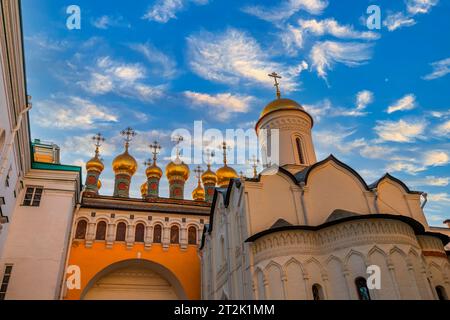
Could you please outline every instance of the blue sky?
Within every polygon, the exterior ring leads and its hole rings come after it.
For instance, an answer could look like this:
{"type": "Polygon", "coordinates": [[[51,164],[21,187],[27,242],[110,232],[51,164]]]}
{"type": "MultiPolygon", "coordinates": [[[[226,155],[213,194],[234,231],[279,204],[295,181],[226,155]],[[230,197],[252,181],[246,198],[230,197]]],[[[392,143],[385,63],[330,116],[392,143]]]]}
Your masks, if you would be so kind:
{"type": "MultiPolygon", "coordinates": [[[[314,140],[319,160],[332,153],[357,170],[369,184],[388,171],[414,189],[429,192],[429,201],[426,211],[430,224],[437,225],[449,217],[450,191],[450,93],[450,2],[441,0],[370,1],[362,0],[296,0],[266,1],[182,0],[132,1],[81,1],[22,0],[28,89],[33,98],[31,117],[32,137],[54,142],[61,146],[63,163],[82,165],[92,156],[94,149],[88,138],[100,131],[108,138],[102,153],[107,168],[102,175],[103,194],[112,194],[113,178],[110,162],[123,149],[119,131],[131,125],[139,134],[132,143],[131,151],[141,165],[132,183],[132,196],[139,196],[138,187],[145,181],[143,161],[150,156],[147,145],[156,138],[164,146],[161,164],[166,164],[172,145],[170,135],[177,127],[192,130],[194,120],[202,120],[205,128],[252,128],[265,104],[275,98],[273,85],[267,74],[275,70],[282,75],[281,94],[300,102],[315,118],[314,140]],[[81,8],[81,30],[67,30],[67,7],[76,4],[81,8]],[[381,9],[381,29],[368,30],[366,9],[374,3],[381,9]]],[[[187,197],[195,184],[195,177],[190,178],[186,192],[187,197]]],[[[161,194],[167,196],[167,183],[163,178],[161,194]]],[[[251,167],[239,166],[238,170],[251,174],[251,167]]]]}

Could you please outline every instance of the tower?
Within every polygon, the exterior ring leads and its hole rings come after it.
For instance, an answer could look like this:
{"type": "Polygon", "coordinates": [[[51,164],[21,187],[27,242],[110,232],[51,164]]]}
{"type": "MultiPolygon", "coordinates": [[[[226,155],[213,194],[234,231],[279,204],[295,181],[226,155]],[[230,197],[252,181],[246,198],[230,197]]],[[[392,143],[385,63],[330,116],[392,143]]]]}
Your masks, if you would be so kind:
{"type": "Polygon", "coordinates": [[[147,192],[146,197],[151,198],[159,198],[159,186],[160,180],[163,174],[162,170],[156,164],[157,160],[157,156],[162,148],[156,140],[154,143],[149,146],[152,151],[153,157],[153,163],[148,162],[145,164],[147,167],[146,171],[147,181],[147,192]]]}
{"type": "Polygon", "coordinates": [[[209,152],[208,150],[207,157],[207,169],[202,175],[202,180],[205,191],[205,201],[210,202],[212,202],[214,194],[214,191],[217,184],[217,175],[211,169],[211,158],[215,156],[214,152],[209,152]]]}
{"type": "Polygon", "coordinates": [[[192,196],[193,200],[198,201],[205,201],[205,191],[201,183],[201,179],[203,171],[199,165],[194,171],[196,175],[198,182],[197,188],[194,189],[192,193],[192,196]]]}
{"type": "Polygon", "coordinates": [[[184,189],[185,183],[189,178],[190,171],[188,166],[180,159],[180,155],[179,144],[183,141],[183,137],[179,136],[175,138],[176,146],[176,159],[170,162],[166,167],[166,174],[168,181],[169,179],[170,198],[177,199],[184,199],[184,189]]]}
{"type": "Polygon", "coordinates": [[[227,165],[227,146],[226,142],[223,142],[222,146],[223,150],[223,159],[224,165],[222,168],[218,169],[216,175],[217,173],[218,186],[221,188],[227,188],[231,179],[239,178],[238,177],[238,175],[236,171],[232,168],[227,165]]]}
{"type": "Polygon", "coordinates": [[[276,73],[273,73],[268,76],[274,78],[277,91],[277,99],[271,102],[264,108],[256,125],[256,132],[260,142],[262,154],[262,160],[265,167],[273,165],[277,165],[293,172],[297,172],[302,169],[317,162],[313,143],[311,131],[313,127],[313,120],[310,114],[306,112],[302,106],[293,100],[282,98],[281,95],[278,80],[282,78],[276,73]]]}
{"type": "Polygon", "coordinates": [[[101,143],[106,141],[100,133],[95,136],[91,139],[95,142],[95,156],[90,160],[86,163],[86,167],[87,173],[85,187],[85,195],[92,196],[97,196],[98,192],[101,187],[101,183],[99,179],[100,174],[104,169],[104,165],[99,156],[99,148],[101,147],[101,143]]]}
{"type": "Polygon", "coordinates": [[[138,166],[136,160],[128,153],[129,145],[136,133],[132,128],[128,128],[121,132],[121,134],[125,139],[125,151],[114,159],[112,165],[115,176],[114,197],[128,198],[131,181],[132,176],[136,173],[138,166]]]}

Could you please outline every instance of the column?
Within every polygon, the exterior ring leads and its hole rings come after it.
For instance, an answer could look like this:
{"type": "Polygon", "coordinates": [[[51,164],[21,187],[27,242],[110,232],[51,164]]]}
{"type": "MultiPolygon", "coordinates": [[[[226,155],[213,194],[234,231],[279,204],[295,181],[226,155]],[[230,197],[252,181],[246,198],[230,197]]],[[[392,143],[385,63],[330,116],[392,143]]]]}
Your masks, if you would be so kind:
{"type": "Polygon", "coordinates": [[[115,239],[115,234],[116,224],[112,223],[109,223],[107,228],[106,243],[106,247],[107,249],[111,249],[113,246],[115,239]]]}

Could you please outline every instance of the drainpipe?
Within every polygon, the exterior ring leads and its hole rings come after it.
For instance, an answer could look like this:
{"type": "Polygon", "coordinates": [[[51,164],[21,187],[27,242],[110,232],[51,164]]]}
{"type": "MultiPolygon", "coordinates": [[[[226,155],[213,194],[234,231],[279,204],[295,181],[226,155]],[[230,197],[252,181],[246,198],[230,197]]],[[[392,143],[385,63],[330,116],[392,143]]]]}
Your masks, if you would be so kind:
{"type": "Polygon", "coordinates": [[[68,248],[67,249],[64,266],[61,284],[59,296],[59,300],[63,300],[64,297],[66,292],[66,272],[68,267],[71,250],[72,244],[72,239],[73,239],[76,227],[75,223],[77,215],[80,209],[81,205],[81,199],[83,199],[83,197],[84,189],[80,194],[80,201],[77,205],[72,217],[71,230],[69,234],[69,238],[67,244],[68,248]]]}
{"type": "MultiPolygon", "coordinates": [[[[12,130],[10,139],[8,143],[7,145],[6,143],[5,149],[2,155],[1,156],[2,162],[0,168],[0,175],[2,175],[6,167],[6,165],[8,158],[7,156],[12,148],[17,133],[20,129],[22,123],[23,115],[30,111],[32,107],[32,104],[28,102],[26,108],[21,111],[18,117],[17,123],[16,127],[12,130]]],[[[31,96],[28,96],[28,101],[31,100],[31,96]]]]}
{"type": "Polygon", "coordinates": [[[374,206],[377,214],[379,214],[380,213],[378,205],[378,192],[377,188],[375,188],[372,190],[375,196],[374,201],[374,206]]]}
{"type": "Polygon", "coordinates": [[[424,199],[424,201],[421,206],[422,211],[426,205],[428,201],[428,194],[424,192],[424,193],[421,194],[424,199]]]}
{"type": "Polygon", "coordinates": [[[305,187],[305,183],[303,182],[300,183],[301,193],[301,203],[302,209],[304,216],[304,221],[305,225],[308,225],[308,216],[306,211],[305,200],[304,202],[305,187]]]}

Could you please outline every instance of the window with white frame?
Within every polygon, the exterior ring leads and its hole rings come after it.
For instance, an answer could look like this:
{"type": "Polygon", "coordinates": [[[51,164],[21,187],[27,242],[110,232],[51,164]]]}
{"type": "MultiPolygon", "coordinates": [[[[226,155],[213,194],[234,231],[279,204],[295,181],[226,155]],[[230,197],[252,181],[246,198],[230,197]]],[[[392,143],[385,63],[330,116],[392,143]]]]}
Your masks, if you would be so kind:
{"type": "Polygon", "coordinates": [[[39,207],[40,205],[41,200],[43,191],[43,187],[27,187],[23,203],[23,206],[39,207]]]}

